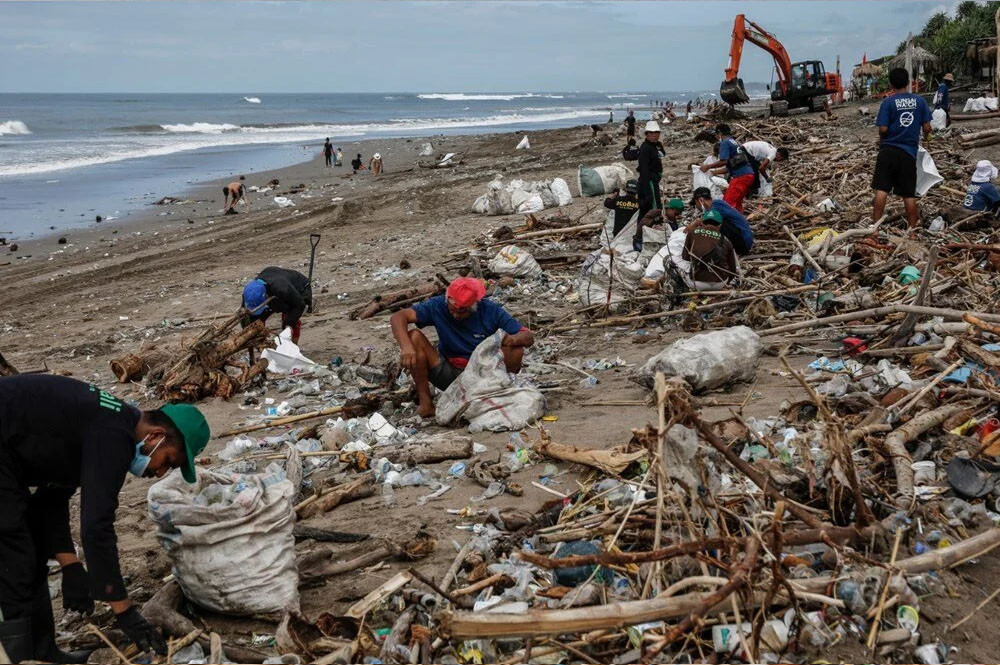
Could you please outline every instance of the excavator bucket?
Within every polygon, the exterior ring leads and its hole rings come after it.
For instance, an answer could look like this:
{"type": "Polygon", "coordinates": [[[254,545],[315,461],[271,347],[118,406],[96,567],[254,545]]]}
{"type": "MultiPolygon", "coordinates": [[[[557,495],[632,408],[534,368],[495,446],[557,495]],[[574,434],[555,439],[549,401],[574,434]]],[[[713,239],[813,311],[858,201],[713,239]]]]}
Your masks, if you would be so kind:
{"type": "Polygon", "coordinates": [[[743,84],[742,79],[736,78],[730,81],[725,81],[721,84],[720,91],[720,96],[723,101],[732,105],[746,103],[750,101],[743,84]]]}

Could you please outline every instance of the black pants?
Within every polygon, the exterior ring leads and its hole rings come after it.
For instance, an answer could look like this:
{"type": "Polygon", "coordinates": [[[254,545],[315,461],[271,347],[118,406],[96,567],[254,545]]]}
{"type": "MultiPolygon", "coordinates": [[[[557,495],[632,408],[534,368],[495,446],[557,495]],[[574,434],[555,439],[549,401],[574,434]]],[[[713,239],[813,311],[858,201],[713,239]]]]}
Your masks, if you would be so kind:
{"type": "Polygon", "coordinates": [[[325,165],[329,168],[332,164],[332,155],[326,153],[325,158],[325,165]]]}
{"type": "Polygon", "coordinates": [[[50,553],[42,551],[42,529],[47,527],[44,516],[49,512],[45,503],[50,497],[45,493],[32,494],[18,482],[17,474],[10,463],[4,460],[4,455],[0,452],[0,552],[0,606],[5,620],[30,618],[35,660],[52,660],[55,649],[55,627],[47,581],[47,560],[50,553]]]}
{"type": "Polygon", "coordinates": [[[661,194],[658,182],[640,180],[638,184],[638,198],[639,206],[637,219],[642,220],[647,212],[653,209],[662,209],[661,194]]]}

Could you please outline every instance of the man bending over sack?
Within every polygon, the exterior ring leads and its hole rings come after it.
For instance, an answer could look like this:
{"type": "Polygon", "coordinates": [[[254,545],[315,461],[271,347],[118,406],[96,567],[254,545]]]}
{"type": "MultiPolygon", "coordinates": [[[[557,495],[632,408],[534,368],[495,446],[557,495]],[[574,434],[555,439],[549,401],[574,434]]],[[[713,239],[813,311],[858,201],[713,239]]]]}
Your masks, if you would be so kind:
{"type": "Polygon", "coordinates": [[[61,376],[19,375],[0,379],[0,608],[0,641],[11,661],[88,662],[85,654],[61,652],[55,644],[55,627],[49,593],[47,560],[55,559],[61,566],[63,608],[84,613],[93,612],[94,600],[105,601],[114,613],[118,628],[143,651],[168,652],[162,636],[130,602],[121,573],[114,525],[120,490],[127,474],[155,479],[178,467],[187,483],[196,482],[195,460],[210,438],[209,426],[197,408],[186,404],[168,404],[158,410],[142,411],[87,383],[61,376]],[[79,560],[69,529],[69,500],[80,487],[80,537],[89,572],[79,560]]]}
{"type": "Polygon", "coordinates": [[[419,401],[418,414],[426,418],[434,416],[435,410],[430,391],[430,384],[444,391],[464,370],[472,353],[479,344],[499,330],[507,333],[501,345],[507,372],[518,373],[522,365],[524,349],[534,344],[534,334],[516,320],[498,304],[485,298],[485,288],[482,282],[473,278],[458,278],[450,284],[444,296],[436,296],[393,315],[390,320],[393,335],[399,345],[401,366],[410,372],[416,386],[419,401]],[[412,324],[421,329],[431,324],[435,328],[439,341],[436,349],[421,331],[408,328],[412,324]]]}
{"type": "Polygon", "coordinates": [[[258,274],[256,278],[246,285],[243,292],[243,306],[250,311],[250,318],[244,321],[244,327],[257,319],[266,320],[272,312],[280,312],[282,316],[282,329],[292,327],[292,342],[298,343],[301,331],[301,317],[307,308],[312,311],[312,297],[311,286],[307,277],[297,271],[275,267],[267,267],[258,274]]]}

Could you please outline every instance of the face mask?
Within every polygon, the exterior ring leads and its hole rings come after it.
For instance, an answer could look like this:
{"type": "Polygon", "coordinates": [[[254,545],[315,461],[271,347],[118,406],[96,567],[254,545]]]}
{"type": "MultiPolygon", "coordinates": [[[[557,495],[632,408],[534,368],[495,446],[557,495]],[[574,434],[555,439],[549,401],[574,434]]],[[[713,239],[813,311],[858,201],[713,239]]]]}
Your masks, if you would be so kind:
{"type": "Polygon", "coordinates": [[[148,438],[148,434],[145,438],[136,444],[134,456],[130,464],[129,472],[138,477],[142,477],[144,473],[151,461],[151,456],[163,441],[162,437],[151,452],[147,455],[142,453],[142,448],[148,438]]]}

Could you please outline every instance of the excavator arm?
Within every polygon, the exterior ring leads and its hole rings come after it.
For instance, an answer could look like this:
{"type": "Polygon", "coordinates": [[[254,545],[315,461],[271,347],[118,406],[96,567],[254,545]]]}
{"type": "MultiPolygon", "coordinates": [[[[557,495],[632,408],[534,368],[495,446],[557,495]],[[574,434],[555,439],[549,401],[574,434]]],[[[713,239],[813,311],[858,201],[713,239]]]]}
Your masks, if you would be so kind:
{"type": "Polygon", "coordinates": [[[744,14],[738,14],[735,19],[731,42],[729,66],[725,69],[725,79],[720,89],[720,97],[728,103],[733,104],[749,102],[749,98],[739,77],[739,68],[745,41],[749,41],[771,54],[774,59],[780,89],[783,96],[787,93],[792,71],[790,58],[784,46],[772,35],[758,25],[746,19],[744,14]]]}

